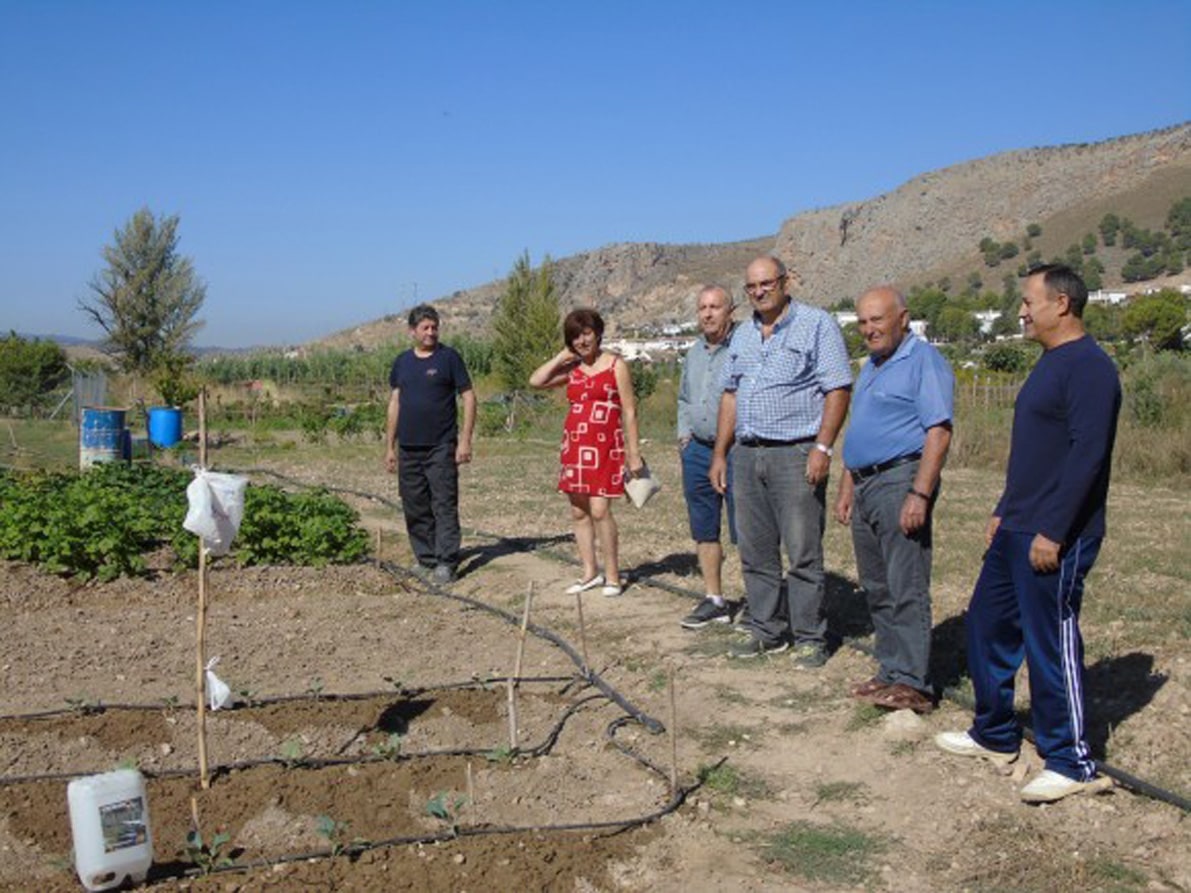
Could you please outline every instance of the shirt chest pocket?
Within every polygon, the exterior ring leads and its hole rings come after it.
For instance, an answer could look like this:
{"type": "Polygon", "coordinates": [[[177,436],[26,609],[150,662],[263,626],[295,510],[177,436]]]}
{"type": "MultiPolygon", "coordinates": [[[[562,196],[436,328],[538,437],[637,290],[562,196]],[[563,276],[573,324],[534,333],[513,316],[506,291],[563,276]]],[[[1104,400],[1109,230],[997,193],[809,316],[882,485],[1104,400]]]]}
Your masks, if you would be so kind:
{"type": "Polygon", "coordinates": [[[766,358],[765,377],[771,381],[792,384],[803,384],[814,379],[814,369],[813,358],[809,352],[798,347],[784,345],[769,352],[766,358]]]}

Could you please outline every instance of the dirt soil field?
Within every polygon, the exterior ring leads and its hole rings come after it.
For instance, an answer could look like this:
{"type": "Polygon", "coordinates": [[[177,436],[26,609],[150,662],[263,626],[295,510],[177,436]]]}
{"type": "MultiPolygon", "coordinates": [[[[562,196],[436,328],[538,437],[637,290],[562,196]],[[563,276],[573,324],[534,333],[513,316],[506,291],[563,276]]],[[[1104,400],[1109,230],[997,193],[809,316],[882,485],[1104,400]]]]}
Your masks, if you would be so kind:
{"type": "MultiPolygon", "coordinates": [[[[584,630],[591,667],[646,714],[670,725],[668,680],[674,676],[679,784],[704,783],[664,817],[616,834],[602,823],[629,824],[667,809],[671,738],[629,722],[613,739],[664,770],[653,772],[612,743],[608,727],[625,712],[577,678],[579,669],[562,648],[529,635],[517,703],[520,755],[510,756],[506,687],[519,642],[516,624],[372,564],[341,568],[240,568],[220,560],[211,572],[207,651],[235,695],[237,708],[208,714],[209,755],[213,766],[272,761],[217,771],[210,790],[198,790],[194,678],[195,575],[158,570],[150,578],[81,585],[16,564],[0,564],[0,604],[6,629],[0,647],[0,890],[75,891],[64,775],[99,772],[132,762],[146,772],[154,842],[152,881],[157,888],[206,890],[653,891],[875,890],[1191,890],[1187,813],[1120,787],[1039,808],[1019,803],[1020,777],[939,754],[930,741],[939,730],[966,728],[970,713],[950,700],[926,717],[859,707],[847,694],[849,684],[872,675],[865,614],[841,530],[829,531],[830,619],[842,642],[822,670],[796,671],[783,656],[738,662],[724,656],[734,634],[726,627],[692,633],[676,623],[694,604],[696,582],[673,465],[650,453],[651,463],[671,486],[644,511],[618,510],[631,584],[620,599],[584,596],[584,630]],[[192,820],[192,796],[204,837],[227,830],[226,853],[251,870],[166,879],[190,866],[180,855],[192,820]],[[436,838],[325,858],[305,857],[361,842],[436,838]]],[[[467,560],[452,591],[518,617],[532,583],[534,621],[582,650],[575,598],[562,593],[575,576],[562,499],[523,486],[525,466],[548,481],[552,451],[533,445],[485,457],[463,486],[467,560]]],[[[1191,787],[1191,697],[1185,627],[1135,630],[1090,616],[1088,627],[1093,744],[1110,763],[1186,796],[1191,787]]],[[[935,618],[937,678],[962,690],[961,608],[975,570],[979,514],[960,507],[991,504],[993,483],[981,472],[950,474],[941,510],[954,500],[955,516],[941,519],[935,618]]],[[[392,497],[395,488],[370,452],[336,459],[270,461],[288,476],[392,497]]],[[[368,528],[382,530],[381,558],[398,566],[410,563],[399,520],[386,506],[352,496],[368,528]]],[[[1150,591],[1186,592],[1168,557],[1148,562],[1150,591]]],[[[1120,517],[1147,517],[1165,498],[1183,505],[1180,494],[1129,494],[1120,517]]],[[[1132,565],[1107,553],[1094,592],[1107,593],[1132,565]]],[[[741,592],[734,553],[726,567],[730,592],[741,592]]],[[[1186,538],[1185,514],[1174,535],[1186,538]]]]}

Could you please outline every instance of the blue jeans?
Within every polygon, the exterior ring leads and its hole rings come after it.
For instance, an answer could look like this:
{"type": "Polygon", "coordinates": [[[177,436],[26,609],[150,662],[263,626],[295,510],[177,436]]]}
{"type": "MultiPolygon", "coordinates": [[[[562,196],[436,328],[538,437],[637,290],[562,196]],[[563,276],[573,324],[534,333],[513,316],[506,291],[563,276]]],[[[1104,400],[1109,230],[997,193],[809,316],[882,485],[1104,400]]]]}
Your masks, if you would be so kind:
{"type": "Polygon", "coordinates": [[[1099,553],[1100,537],[1081,537],[1063,550],[1058,571],[1044,574],[1034,571],[1029,562],[1032,533],[998,530],[988,551],[969,606],[966,622],[968,666],[977,702],[970,736],[985,747],[1001,752],[1013,752],[1020,747],[1022,732],[1013,708],[1015,675],[1024,658],[1028,663],[1032,720],[1037,748],[1048,769],[1077,780],[1089,781],[1096,773],[1085,735],[1083,677],[1083,644],[1078,624],[1085,578],[1099,553]]]}
{"type": "Polygon", "coordinates": [[[792,636],[795,644],[825,645],[826,620],[823,608],[825,581],[822,542],[825,520],[826,479],[815,487],[808,485],[805,475],[810,442],[787,446],[770,447],[737,445],[733,450],[734,497],[739,551],[749,610],[755,635],[768,645],[792,636]],[[782,549],[788,558],[788,571],[783,574],[782,549]]]}
{"type": "Polygon", "coordinates": [[[910,462],[877,474],[855,485],[851,527],[860,583],[865,591],[875,631],[875,655],[879,665],[878,678],[888,683],[903,683],[923,692],[930,692],[928,673],[932,627],[930,587],[932,547],[931,522],[933,511],[928,514],[925,525],[911,536],[905,536],[900,527],[901,510],[918,468],[918,462],[910,462]]]}
{"type": "Polygon", "coordinates": [[[730,541],[735,543],[737,539],[734,512],[731,465],[729,469],[726,494],[721,495],[712,486],[708,475],[713,449],[702,442],[691,439],[681,451],[683,487],[692,539],[696,542],[719,542],[721,534],[721,517],[726,504],[730,541]]]}

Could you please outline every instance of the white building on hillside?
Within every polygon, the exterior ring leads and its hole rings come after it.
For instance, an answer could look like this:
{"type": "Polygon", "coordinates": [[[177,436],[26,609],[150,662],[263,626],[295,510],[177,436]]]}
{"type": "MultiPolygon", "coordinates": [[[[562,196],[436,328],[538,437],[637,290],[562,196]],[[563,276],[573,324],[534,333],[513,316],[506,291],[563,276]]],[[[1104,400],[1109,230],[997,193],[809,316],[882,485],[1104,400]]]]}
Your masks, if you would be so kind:
{"type": "Polygon", "coordinates": [[[982,335],[987,335],[991,334],[994,323],[1003,315],[1003,311],[999,310],[990,309],[976,312],[973,315],[979,324],[979,330],[982,335]]]}
{"type": "Polygon", "coordinates": [[[1103,289],[1094,290],[1089,292],[1088,300],[1088,304],[1118,305],[1124,303],[1128,297],[1127,293],[1123,292],[1107,291],[1103,289]]]}

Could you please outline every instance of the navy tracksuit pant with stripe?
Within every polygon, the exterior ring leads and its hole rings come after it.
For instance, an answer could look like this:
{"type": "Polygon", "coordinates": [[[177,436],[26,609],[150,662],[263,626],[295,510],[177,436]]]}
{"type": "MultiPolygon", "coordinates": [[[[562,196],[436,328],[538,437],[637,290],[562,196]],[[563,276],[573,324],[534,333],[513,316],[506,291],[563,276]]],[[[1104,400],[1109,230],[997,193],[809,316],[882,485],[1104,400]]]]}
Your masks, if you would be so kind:
{"type": "Polygon", "coordinates": [[[1096,774],[1085,736],[1083,677],[1083,644],[1078,625],[1085,576],[1091,568],[1100,549],[1101,537],[1080,537],[1063,551],[1058,571],[1040,575],[1028,562],[1033,533],[998,530],[987,553],[970,603],[966,625],[968,665],[977,703],[970,736],[985,747],[1000,752],[1015,752],[1020,746],[1022,731],[1013,710],[1015,676],[1024,658],[1028,662],[1032,721],[1038,750],[1048,769],[1077,780],[1088,781],[1096,774]]]}

